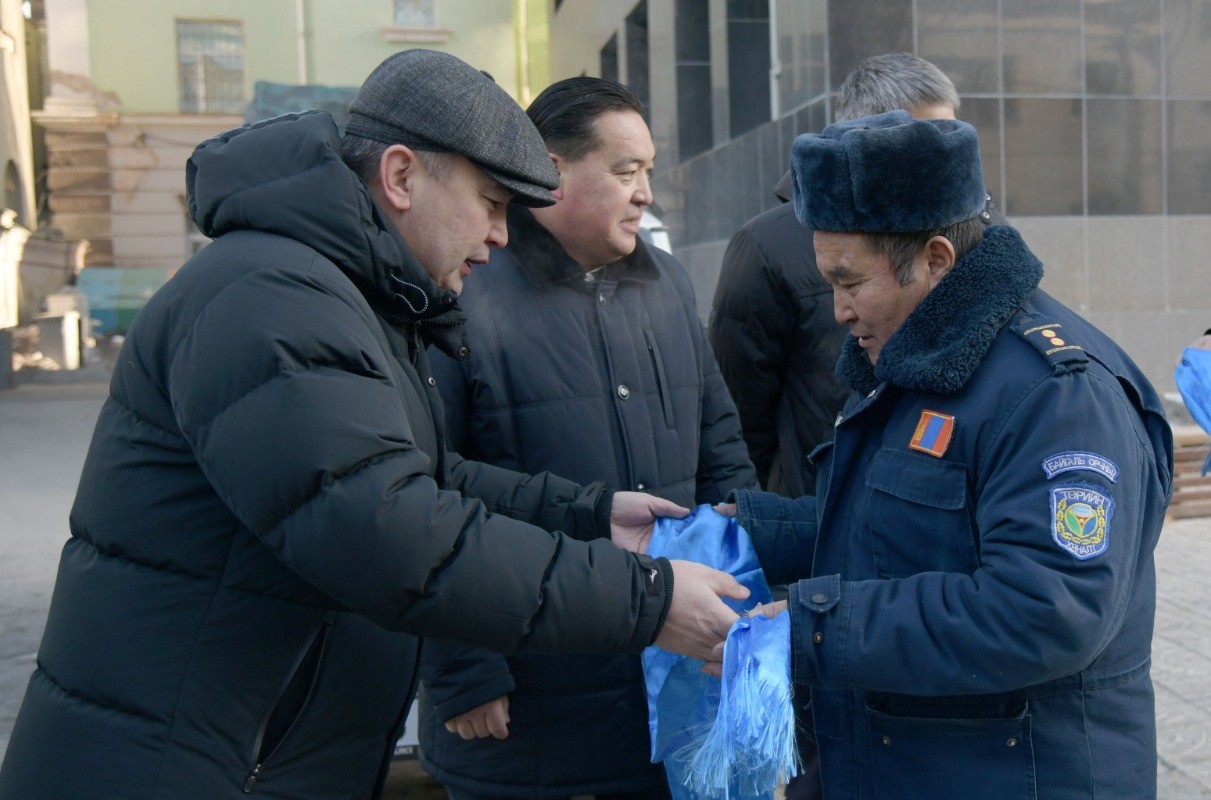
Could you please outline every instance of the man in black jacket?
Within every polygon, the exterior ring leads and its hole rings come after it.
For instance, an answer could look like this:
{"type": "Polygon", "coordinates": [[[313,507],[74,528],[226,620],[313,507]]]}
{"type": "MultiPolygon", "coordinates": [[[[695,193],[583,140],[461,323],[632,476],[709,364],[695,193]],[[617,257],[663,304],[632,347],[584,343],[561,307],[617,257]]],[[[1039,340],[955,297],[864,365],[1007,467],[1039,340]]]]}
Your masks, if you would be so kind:
{"type": "MultiPolygon", "coordinates": [[[[492,254],[489,268],[469,277],[461,300],[469,316],[470,358],[458,360],[435,354],[434,368],[446,406],[450,441],[465,457],[525,472],[549,471],[583,482],[602,480],[611,489],[641,489],[683,505],[718,502],[733,490],[757,486],[735,410],[705,337],[689,277],[672,255],[647,246],[637,238],[640,219],[653,198],[648,178],[656,152],[638,100],[626,87],[597,77],[561,80],[542,92],[526,111],[544,139],[559,176],[556,205],[541,209],[512,208],[509,213],[509,246],[492,254]]],[[[640,659],[632,655],[505,656],[442,642],[430,642],[424,655],[420,737],[425,768],[458,800],[490,797],[564,798],[575,796],[654,798],[668,793],[662,768],[651,763],[647,707],[640,659]]]]}
{"type": "MultiPolygon", "coordinates": [[[[814,493],[815,468],[806,458],[815,447],[831,439],[834,420],[848,393],[833,373],[847,330],[834,321],[832,290],[816,268],[811,232],[796,221],[791,201],[791,177],[789,171],[773,191],[783,204],[752,219],[732,237],[724,257],[710,318],[709,335],[726,382],[736,401],[746,441],[760,480],[767,490],[791,497],[814,493]]],[[[932,63],[907,53],[891,53],[867,58],[847,76],[840,89],[834,115],[837,122],[903,108],[916,118],[953,118],[961,102],[951,80],[932,63]]],[[[985,222],[1006,222],[988,206],[985,222]]]]}
{"type": "Polygon", "coordinates": [[[441,405],[424,347],[431,343],[465,358],[457,290],[466,274],[506,241],[505,208],[510,201],[547,206],[558,180],[540,137],[517,105],[489,77],[447,54],[415,50],[394,54],[372,74],[353,101],[345,140],[322,111],[286,116],[223,134],[198,146],[186,167],[190,212],[201,230],[215,239],[150,300],[128,332],[84,467],[39,656],[0,771],[0,798],[184,800],[254,796],[319,800],[378,797],[414,688],[420,635],[437,635],[503,650],[638,652],[651,643],[709,659],[735,617],[715,595],[746,595],[731,578],[696,565],[643,558],[616,549],[607,537],[641,543],[655,513],[676,513],[670,501],[467,462],[446,449],[441,405]],[[542,530],[568,530],[586,542],[542,530]]]}

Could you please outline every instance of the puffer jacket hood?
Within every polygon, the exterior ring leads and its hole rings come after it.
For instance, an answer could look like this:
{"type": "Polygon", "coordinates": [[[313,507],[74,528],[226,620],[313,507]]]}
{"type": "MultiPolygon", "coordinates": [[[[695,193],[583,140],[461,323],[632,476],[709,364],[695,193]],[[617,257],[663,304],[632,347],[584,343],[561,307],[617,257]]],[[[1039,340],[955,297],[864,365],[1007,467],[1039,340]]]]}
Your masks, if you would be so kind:
{"type": "Polygon", "coordinates": [[[341,160],[341,138],[332,117],[324,111],[290,114],[220,134],[200,144],[186,164],[186,185],[190,216],[201,231],[212,239],[237,230],[256,230],[284,235],[311,247],[337,265],[361,289],[373,307],[397,325],[424,321],[453,326],[463,321],[455,292],[438,287],[397,231],[372,200],[367,185],[341,160]]]}

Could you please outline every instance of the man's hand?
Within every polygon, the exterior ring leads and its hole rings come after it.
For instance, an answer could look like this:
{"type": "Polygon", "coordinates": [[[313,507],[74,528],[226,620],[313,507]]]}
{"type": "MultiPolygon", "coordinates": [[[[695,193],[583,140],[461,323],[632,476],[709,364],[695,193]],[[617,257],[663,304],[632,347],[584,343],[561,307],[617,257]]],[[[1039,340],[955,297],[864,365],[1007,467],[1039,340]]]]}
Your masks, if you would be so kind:
{"type": "Polygon", "coordinates": [[[722,643],[738,615],[718,598],[746,599],[750,592],[730,575],[698,563],[677,560],[671,562],[674,572],[674,591],[668,615],[655,643],[665,650],[709,662],[722,660],[722,643]]]}
{"type": "Polygon", "coordinates": [[[759,615],[763,615],[768,618],[772,618],[776,616],[780,613],[788,609],[788,600],[782,600],[764,604],[760,604],[749,610],[748,615],[751,617],[759,615]]]}
{"type": "MultiPolygon", "coordinates": [[[[1211,350],[1211,335],[1205,335],[1190,343],[1187,347],[1195,349],[1211,350]]],[[[1182,361],[1181,354],[1180,351],[1175,363],[1175,366],[1180,366],[1182,361]]]]}
{"type": "Polygon", "coordinates": [[[643,493],[620,491],[614,494],[611,510],[611,541],[619,548],[638,553],[644,553],[650,540],[656,516],[680,518],[687,516],[691,511],[670,501],[643,493]]]}
{"type": "Polygon", "coordinates": [[[724,503],[713,506],[713,509],[720,514],[734,519],[738,514],[737,505],[734,503],[724,503]]]}
{"type": "MultiPolygon", "coordinates": [[[[769,619],[788,609],[788,602],[785,600],[763,604],[759,604],[748,611],[748,617],[763,615],[769,619]]],[[[722,678],[722,662],[724,650],[724,646],[721,642],[713,651],[712,658],[703,665],[702,672],[717,678],[722,678]]]]}
{"type": "Polygon", "coordinates": [[[497,698],[447,721],[444,725],[449,732],[459,734],[462,739],[469,740],[476,738],[485,738],[490,735],[498,739],[507,739],[509,718],[508,709],[508,695],[497,698]]]}

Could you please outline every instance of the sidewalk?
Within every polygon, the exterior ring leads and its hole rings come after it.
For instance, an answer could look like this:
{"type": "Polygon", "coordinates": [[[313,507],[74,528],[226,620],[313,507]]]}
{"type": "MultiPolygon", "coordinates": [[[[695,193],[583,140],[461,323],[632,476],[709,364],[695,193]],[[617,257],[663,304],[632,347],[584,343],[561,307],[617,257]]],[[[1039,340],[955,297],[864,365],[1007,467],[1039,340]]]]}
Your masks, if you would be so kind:
{"type": "Polygon", "coordinates": [[[1169,521],[1165,526],[1157,551],[1158,597],[1156,625],[1153,641],[1153,680],[1155,689],[1158,732],[1158,797],[1162,800],[1190,800],[1211,798],[1211,576],[1211,516],[1169,521]]]}

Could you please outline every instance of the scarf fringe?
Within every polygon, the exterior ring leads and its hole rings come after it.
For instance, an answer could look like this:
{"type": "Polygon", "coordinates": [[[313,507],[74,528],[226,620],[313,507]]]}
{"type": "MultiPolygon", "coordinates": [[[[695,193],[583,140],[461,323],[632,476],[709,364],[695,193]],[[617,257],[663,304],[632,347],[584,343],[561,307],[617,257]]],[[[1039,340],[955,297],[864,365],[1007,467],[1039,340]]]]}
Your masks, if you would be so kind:
{"type": "Polygon", "coordinates": [[[698,795],[709,798],[759,797],[768,797],[775,786],[786,783],[800,772],[802,766],[799,758],[788,659],[773,656],[766,644],[770,640],[789,641],[789,615],[784,613],[771,620],[761,617],[739,620],[730,632],[725,650],[725,671],[718,710],[714,723],[673,756],[688,763],[685,778],[687,787],[698,795]]]}

